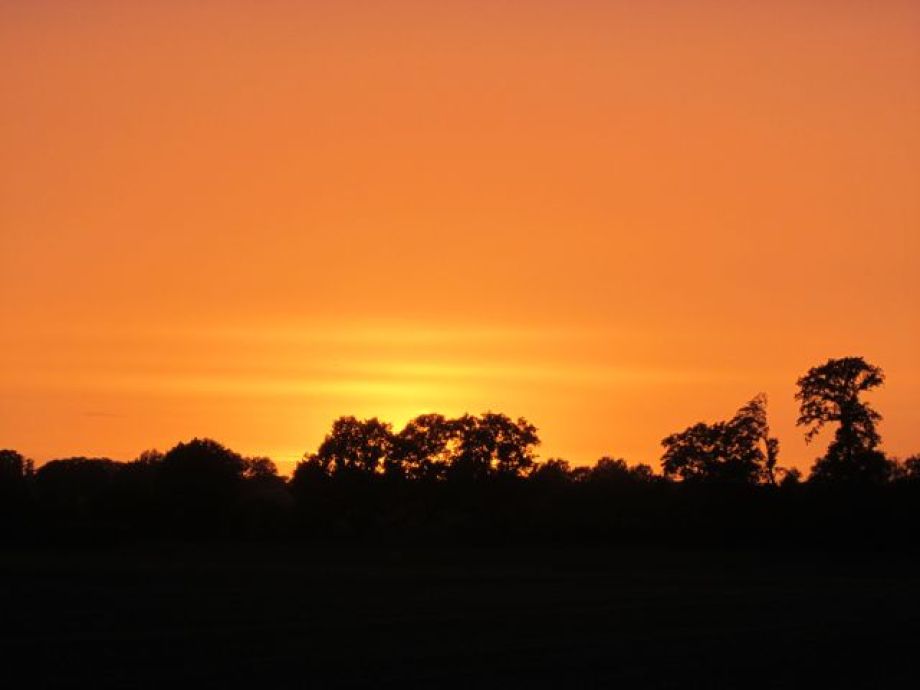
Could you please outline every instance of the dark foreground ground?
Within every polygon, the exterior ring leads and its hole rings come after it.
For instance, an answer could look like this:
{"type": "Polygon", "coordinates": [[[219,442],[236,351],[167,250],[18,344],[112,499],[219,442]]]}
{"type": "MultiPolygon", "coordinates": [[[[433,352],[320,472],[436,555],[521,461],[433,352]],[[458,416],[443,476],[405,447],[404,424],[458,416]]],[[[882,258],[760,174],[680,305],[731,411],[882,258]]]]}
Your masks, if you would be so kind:
{"type": "Polygon", "coordinates": [[[607,549],[319,549],[301,545],[234,545],[83,548],[4,548],[0,560],[0,688],[101,687],[462,687],[841,688],[920,687],[920,569],[916,560],[891,554],[607,549]]]}

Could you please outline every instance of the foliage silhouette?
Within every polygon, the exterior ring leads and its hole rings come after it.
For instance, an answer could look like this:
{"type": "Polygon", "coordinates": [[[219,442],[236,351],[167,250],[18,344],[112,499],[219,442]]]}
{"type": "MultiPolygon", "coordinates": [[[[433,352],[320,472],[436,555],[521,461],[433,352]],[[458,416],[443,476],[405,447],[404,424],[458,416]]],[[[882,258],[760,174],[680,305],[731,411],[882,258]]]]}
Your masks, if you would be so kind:
{"type": "Polygon", "coordinates": [[[765,395],[756,395],[728,420],[694,425],[664,438],[660,475],[644,464],[630,466],[624,459],[604,456],[591,466],[574,467],[561,457],[539,462],[535,453],[540,441],[536,427],[526,420],[492,412],[450,418],[437,414],[419,415],[397,432],[379,419],[338,418],[317,450],[298,463],[290,479],[281,478],[269,457],[246,457],[211,439],[191,439],[164,452],[146,451],[130,462],[78,457],[53,460],[38,468],[14,450],[0,451],[0,513],[4,538],[100,536],[121,539],[157,537],[203,538],[288,536],[316,540],[490,541],[543,540],[563,542],[777,544],[863,540],[874,543],[904,544],[920,533],[920,455],[896,463],[879,450],[878,415],[859,395],[883,382],[881,370],[854,356],[812,368],[799,382],[800,420],[811,438],[824,424],[839,423],[834,440],[805,482],[797,469],[778,466],[779,442],[770,434],[765,395]]]}
{"type": "Polygon", "coordinates": [[[369,420],[359,420],[353,417],[341,417],[334,422],[332,429],[318,449],[315,459],[326,473],[373,474],[383,467],[386,459],[390,456],[392,444],[392,433],[391,426],[374,418],[369,420]]]}
{"type": "Polygon", "coordinates": [[[812,477],[819,481],[836,481],[882,483],[889,477],[890,465],[884,455],[876,450],[880,440],[875,424],[881,420],[881,415],[866,402],[860,399],[861,394],[879,386],[884,382],[884,374],[880,368],[870,364],[860,357],[848,357],[839,359],[830,359],[822,365],[812,368],[797,381],[798,391],[795,397],[800,403],[800,414],[796,424],[807,427],[805,438],[810,442],[827,423],[838,423],[834,439],[823,457],[818,459],[812,469],[812,477]]]}
{"type": "Polygon", "coordinates": [[[415,480],[434,480],[443,479],[454,458],[459,440],[459,425],[456,420],[450,420],[439,414],[423,414],[409,421],[406,425],[393,439],[392,453],[388,463],[393,471],[415,480]]]}
{"type": "Polygon", "coordinates": [[[22,484],[33,474],[34,470],[33,463],[14,450],[8,449],[4,449],[0,451],[0,487],[5,487],[22,484]]]}
{"type": "Polygon", "coordinates": [[[899,477],[912,482],[920,482],[920,454],[909,457],[902,464],[899,477]]]}
{"type": "Polygon", "coordinates": [[[34,467],[32,462],[24,457],[17,451],[3,448],[0,452],[0,534],[15,534],[20,531],[24,520],[29,511],[30,503],[30,486],[34,477],[34,467]]]}
{"type": "Polygon", "coordinates": [[[730,420],[713,424],[698,423],[681,432],[667,436],[662,442],[665,452],[661,462],[665,477],[677,476],[686,481],[700,481],[751,484],[764,483],[773,484],[779,445],[778,440],[770,435],[766,414],[766,395],[760,394],[744,405],[730,420]]]}
{"type": "Polygon", "coordinates": [[[478,417],[466,415],[456,420],[458,432],[456,453],[448,467],[448,474],[451,479],[472,480],[483,480],[491,477],[517,478],[524,476],[534,466],[534,447],[539,444],[537,429],[523,418],[514,421],[505,415],[488,412],[478,417]]]}
{"type": "Polygon", "coordinates": [[[75,457],[53,460],[40,467],[35,474],[35,490],[41,501],[53,511],[70,513],[82,518],[89,517],[103,510],[115,483],[115,478],[120,468],[118,463],[110,459],[99,458],[75,457]]]}

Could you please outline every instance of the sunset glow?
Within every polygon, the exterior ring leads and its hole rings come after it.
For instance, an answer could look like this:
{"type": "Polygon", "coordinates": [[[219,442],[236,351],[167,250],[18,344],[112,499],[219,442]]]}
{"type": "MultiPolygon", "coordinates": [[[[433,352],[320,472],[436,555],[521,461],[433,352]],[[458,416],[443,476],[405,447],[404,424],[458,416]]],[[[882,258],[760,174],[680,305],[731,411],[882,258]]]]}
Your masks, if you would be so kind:
{"type": "Polygon", "coordinates": [[[195,436],[211,436],[246,454],[271,455],[285,473],[304,452],[313,450],[338,415],[377,416],[398,426],[416,414],[497,411],[528,418],[540,429],[542,455],[584,465],[608,454],[657,465],[661,438],[696,421],[724,418],[763,390],[785,464],[806,469],[823,448],[806,446],[796,425],[795,379],[830,356],[861,355],[886,370],[886,386],[870,397],[882,414],[883,449],[895,456],[915,453],[920,417],[920,4],[913,2],[562,2],[330,2],[77,3],[0,1],[0,324],[0,444],[40,460],[77,454],[127,458],[195,436]]]}

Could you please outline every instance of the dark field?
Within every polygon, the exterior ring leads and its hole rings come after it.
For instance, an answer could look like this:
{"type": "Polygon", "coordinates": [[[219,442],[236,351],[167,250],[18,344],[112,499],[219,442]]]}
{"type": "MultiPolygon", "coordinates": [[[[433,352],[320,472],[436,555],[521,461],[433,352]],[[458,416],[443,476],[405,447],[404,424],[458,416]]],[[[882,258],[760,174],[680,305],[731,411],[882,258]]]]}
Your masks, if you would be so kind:
{"type": "Polygon", "coordinates": [[[228,545],[88,549],[5,549],[0,560],[2,687],[384,687],[777,687],[916,687],[920,679],[920,569],[916,561],[890,554],[764,553],[580,549],[318,549],[304,545],[228,545]]]}

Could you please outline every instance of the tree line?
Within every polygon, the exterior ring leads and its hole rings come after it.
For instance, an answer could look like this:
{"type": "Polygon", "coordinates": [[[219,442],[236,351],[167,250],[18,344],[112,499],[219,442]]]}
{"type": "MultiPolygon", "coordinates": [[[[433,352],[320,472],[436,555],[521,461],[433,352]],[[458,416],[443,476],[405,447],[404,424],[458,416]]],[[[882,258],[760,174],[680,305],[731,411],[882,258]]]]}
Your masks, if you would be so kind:
{"type": "Polygon", "coordinates": [[[802,539],[841,541],[863,538],[869,541],[903,543],[920,532],[920,455],[899,462],[880,451],[879,414],[862,395],[884,383],[883,371],[859,357],[846,357],[813,367],[797,381],[798,422],[810,442],[826,425],[834,425],[834,437],[805,479],[797,470],[780,466],[780,443],[769,430],[766,395],[755,396],[726,421],[695,424],[662,439],[661,471],[605,456],[589,467],[573,467],[560,457],[537,461],[538,432],[528,420],[493,412],[449,418],[439,414],[418,415],[397,432],[379,419],[338,418],[317,450],[303,457],[290,478],[281,477],[269,457],[245,457],[210,439],[192,439],[165,452],[147,451],[131,462],[79,457],[51,460],[38,468],[16,451],[0,450],[0,533],[8,538],[274,537],[297,536],[318,539],[499,539],[584,540],[794,543],[802,539]]]}

